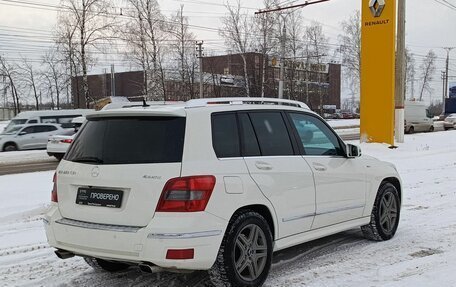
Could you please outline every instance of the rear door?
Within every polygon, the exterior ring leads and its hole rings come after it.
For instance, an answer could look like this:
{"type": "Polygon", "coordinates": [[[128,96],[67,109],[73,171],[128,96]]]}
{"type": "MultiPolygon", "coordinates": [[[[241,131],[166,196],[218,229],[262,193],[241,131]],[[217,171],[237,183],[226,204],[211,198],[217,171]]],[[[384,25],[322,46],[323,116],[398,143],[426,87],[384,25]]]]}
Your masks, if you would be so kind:
{"type": "Polygon", "coordinates": [[[39,125],[35,126],[35,132],[33,144],[33,148],[45,148],[47,144],[49,137],[57,133],[58,129],[56,126],[50,125],[39,125]]]}
{"type": "Polygon", "coordinates": [[[366,166],[361,158],[346,158],[342,145],[343,144],[336,135],[320,118],[306,113],[290,112],[289,116],[301,145],[300,147],[304,158],[312,169],[314,175],[316,190],[316,216],[311,229],[315,229],[362,217],[363,211],[365,206],[367,189],[365,177],[365,172],[366,166]]]}
{"type": "Polygon", "coordinates": [[[146,226],[152,219],[164,185],[171,178],[179,177],[181,172],[181,166],[185,129],[185,117],[178,117],[118,117],[90,119],[80,131],[59,167],[57,180],[59,203],[59,207],[62,217],[83,221],[107,224],[134,226],[146,226]]]}
{"type": "Polygon", "coordinates": [[[257,112],[241,113],[239,117],[242,129],[244,143],[247,139],[250,152],[244,158],[251,176],[262,192],[270,201],[274,207],[279,223],[279,234],[281,238],[308,231],[311,227],[315,211],[315,191],[312,171],[306,161],[297,153],[296,144],[292,139],[288,131],[288,125],[281,111],[261,111],[257,112]]]}

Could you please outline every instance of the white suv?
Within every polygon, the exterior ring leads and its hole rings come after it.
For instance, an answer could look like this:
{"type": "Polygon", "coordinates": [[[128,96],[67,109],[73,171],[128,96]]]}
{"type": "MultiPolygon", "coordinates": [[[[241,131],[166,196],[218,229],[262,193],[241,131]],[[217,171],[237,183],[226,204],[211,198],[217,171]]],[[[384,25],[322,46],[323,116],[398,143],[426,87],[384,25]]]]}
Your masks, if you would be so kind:
{"type": "Polygon", "coordinates": [[[84,257],[91,266],[109,271],[118,271],[137,264],[143,271],[168,270],[208,270],[214,286],[262,286],[271,267],[273,252],[322,237],[360,226],[367,239],[380,241],[392,238],[397,230],[402,198],[400,177],[393,165],[361,154],[359,148],[344,143],[322,118],[310,111],[304,103],[275,99],[237,98],[192,100],[184,104],[140,107],[103,111],[87,116],[87,122],[78,134],[56,172],[52,194],[52,204],[44,219],[49,244],[57,249],[56,254],[63,259],[76,255],[84,257]]]}

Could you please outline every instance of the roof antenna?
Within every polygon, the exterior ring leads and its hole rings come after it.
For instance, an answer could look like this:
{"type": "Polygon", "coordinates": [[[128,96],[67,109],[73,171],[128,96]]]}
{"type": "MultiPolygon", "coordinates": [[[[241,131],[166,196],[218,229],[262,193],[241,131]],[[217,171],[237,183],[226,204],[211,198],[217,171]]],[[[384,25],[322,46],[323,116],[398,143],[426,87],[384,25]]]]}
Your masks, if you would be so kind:
{"type": "Polygon", "coordinates": [[[147,104],[146,101],[145,97],[143,97],[143,106],[141,107],[148,107],[151,106],[147,104]]]}

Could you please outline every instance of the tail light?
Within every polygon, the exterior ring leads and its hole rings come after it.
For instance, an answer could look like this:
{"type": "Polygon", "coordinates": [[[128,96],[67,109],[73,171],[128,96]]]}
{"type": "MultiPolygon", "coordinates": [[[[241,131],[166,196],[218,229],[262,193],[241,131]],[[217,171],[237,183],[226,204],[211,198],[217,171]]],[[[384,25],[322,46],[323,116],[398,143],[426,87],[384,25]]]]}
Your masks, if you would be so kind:
{"type": "Polygon", "coordinates": [[[217,179],[211,175],[206,176],[195,176],[175,178],[171,179],[166,183],[161,195],[159,202],[156,209],[157,212],[195,212],[204,211],[210,198],[217,179]]]}
{"type": "Polygon", "coordinates": [[[73,139],[64,139],[59,142],[64,143],[66,143],[71,144],[73,141],[73,139]]]}
{"type": "Polygon", "coordinates": [[[57,173],[54,173],[53,180],[53,188],[51,194],[51,200],[52,202],[56,202],[56,203],[58,202],[57,187],[57,173]]]}

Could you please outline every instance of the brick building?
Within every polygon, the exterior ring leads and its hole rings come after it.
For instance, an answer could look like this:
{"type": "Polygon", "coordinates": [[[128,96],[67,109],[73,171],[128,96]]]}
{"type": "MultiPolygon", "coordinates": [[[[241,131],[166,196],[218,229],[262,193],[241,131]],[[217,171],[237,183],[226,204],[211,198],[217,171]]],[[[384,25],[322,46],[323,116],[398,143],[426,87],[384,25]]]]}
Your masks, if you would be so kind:
{"type": "MultiPolygon", "coordinates": [[[[284,98],[297,100],[305,102],[315,111],[319,111],[320,103],[320,95],[323,102],[322,106],[340,108],[341,83],[341,66],[337,64],[307,64],[301,61],[285,61],[286,70],[284,94],[284,98]]],[[[208,57],[203,58],[203,83],[204,97],[223,97],[246,96],[245,82],[244,78],[243,61],[240,54],[227,55],[208,57]]],[[[265,59],[266,66],[263,70],[263,55],[258,53],[246,53],[248,79],[250,84],[250,97],[261,97],[262,89],[263,71],[265,74],[264,97],[277,97],[280,71],[280,62],[273,58],[265,59]]],[[[168,73],[167,78],[164,82],[164,94],[165,100],[186,100],[199,97],[199,79],[198,72],[192,84],[183,85],[176,74],[168,73]]],[[[144,74],[142,71],[115,73],[115,88],[117,96],[130,97],[137,97],[142,96],[144,74]]],[[[106,74],[88,76],[90,97],[94,100],[111,96],[111,74],[106,74]]],[[[73,102],[76,107],[85,107],[85,101],[82,91],[82,77],[73,78],[72,87],[73,102]]]]}

